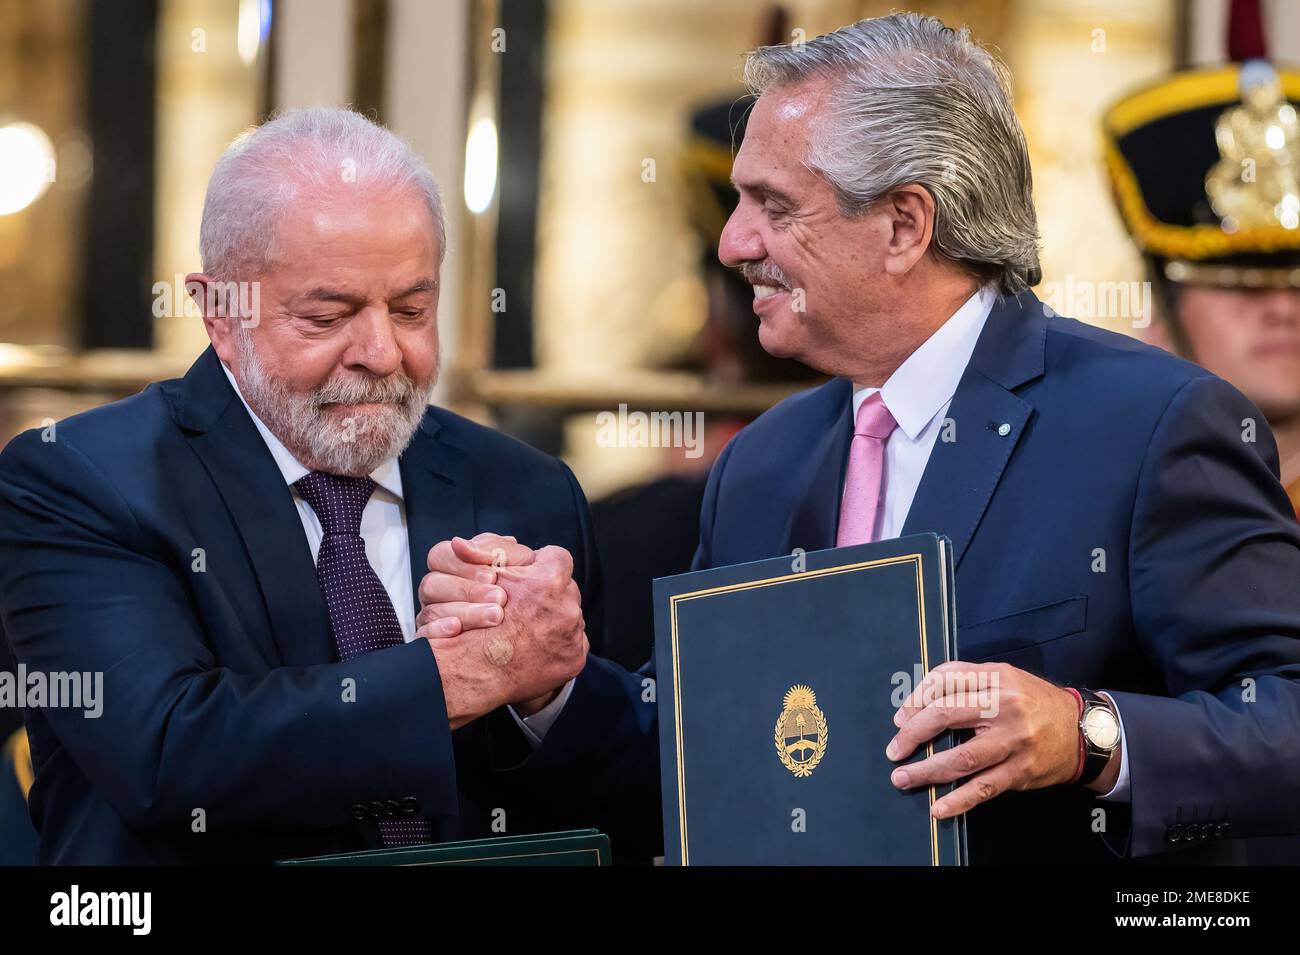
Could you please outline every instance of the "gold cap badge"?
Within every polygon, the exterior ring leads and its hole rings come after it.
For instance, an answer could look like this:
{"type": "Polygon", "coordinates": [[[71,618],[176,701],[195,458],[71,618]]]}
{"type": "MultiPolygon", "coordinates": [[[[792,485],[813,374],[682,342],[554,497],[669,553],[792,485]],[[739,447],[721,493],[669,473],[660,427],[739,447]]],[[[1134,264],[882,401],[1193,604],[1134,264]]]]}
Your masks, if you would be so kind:
{"type": "Polygon", "coordinates": [[[1206,176],[1206,194],[1225,231],[1231,233],[1243,228],[1280,227],[1290,230],[1300,228],[1300,118],[1284,94],[1280,80],[1271,66],[1260,59],[1243,64],[1239,78],[1242,103],[1223,112],[1215,123],[1215,136],[1221,158],[1206,176]]]}

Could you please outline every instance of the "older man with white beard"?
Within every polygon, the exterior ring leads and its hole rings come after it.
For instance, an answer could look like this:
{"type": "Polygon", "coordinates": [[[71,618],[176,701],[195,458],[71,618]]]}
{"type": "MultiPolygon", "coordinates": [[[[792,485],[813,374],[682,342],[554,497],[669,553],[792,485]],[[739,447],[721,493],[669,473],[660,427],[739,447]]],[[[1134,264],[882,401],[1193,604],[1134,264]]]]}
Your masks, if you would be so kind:
{"type": "Polygon", "coordinates": [[[564,464],[427,403],[438,369],[437,303],[445,234],[438,188],[422,161],[394,135],[346,109],[288,112],[236,141],[219,160],[209,185],[200,234],[204,271],[188,277],[212,343],[183,379],[154,384],[137,396],[15,438],[0,456],[0,620],[18,661],[35,670],[104,673],[103,717],[52,709],[26,712],[36,777],[29,796],[44,863],[267,862],[281,857],[592,825],[609,831],[617,852],[649,853],[659,833],[652,705],[640,703],[641,680],[587,653],[586,629],[599,626],[599,569],[583,493],[564,464]],[[464,560],[466,607],[451,606],[416,635],[417,588],[434,554],[442,567],[464,560]],[[238,283],[258,283],[257,315],[226,308],[238,283]]]}

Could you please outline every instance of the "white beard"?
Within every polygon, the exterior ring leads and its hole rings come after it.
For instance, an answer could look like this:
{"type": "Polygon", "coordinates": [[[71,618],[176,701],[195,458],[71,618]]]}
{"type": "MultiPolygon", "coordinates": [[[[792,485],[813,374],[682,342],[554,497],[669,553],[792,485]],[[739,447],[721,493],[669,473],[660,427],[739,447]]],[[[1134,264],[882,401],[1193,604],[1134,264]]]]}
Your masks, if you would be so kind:
{"type": "Polygon", "coordinates": [[[408,446],[426,411],[437,370],[427,385],[421,386],[400,371],[382,380],[351,377],[339,380],[331,379],[307,394],[293,392],[267,374],[258,357],[250,335],[241,329],[239,333],[241,391],[249,406],[304,467],[341,475],[358,476],[368,475],[383,462],[400,454],[408,446]],[[322,406],[358,404],[382,401],[383,406],[344,416],[340,408],[322,406]]]}

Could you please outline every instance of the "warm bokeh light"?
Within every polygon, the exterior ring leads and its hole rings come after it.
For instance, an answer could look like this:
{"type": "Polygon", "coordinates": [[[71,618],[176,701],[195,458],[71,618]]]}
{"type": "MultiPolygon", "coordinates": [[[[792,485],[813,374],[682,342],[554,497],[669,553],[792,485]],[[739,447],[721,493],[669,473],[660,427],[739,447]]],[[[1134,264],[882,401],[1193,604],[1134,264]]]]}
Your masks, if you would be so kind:
{"type": "Polygon", "coordinates": [[[43,130],[29,123],[19,122],[0,127],[0,215],[9,215],[26,208],[44,193],[55,178],[56,160],[53,145],[43,130]]]}
{"type": "Polygon", "coordinates": [[[491,117],[483,117],[476,121],[471,128],[466,144],[464,186],[464,196],[467,207],[476,215],[488,209],[494,195],[497,175],[497,132],[495,123],[491,117]]]}
{"type": "Polygon", "coordinates": [[[237,50],[242,62],[247,65],[252,65],[256,59],[260,48],[268,35],[271,13],[271,0],[240,0],[237,28],[237,50]]]}

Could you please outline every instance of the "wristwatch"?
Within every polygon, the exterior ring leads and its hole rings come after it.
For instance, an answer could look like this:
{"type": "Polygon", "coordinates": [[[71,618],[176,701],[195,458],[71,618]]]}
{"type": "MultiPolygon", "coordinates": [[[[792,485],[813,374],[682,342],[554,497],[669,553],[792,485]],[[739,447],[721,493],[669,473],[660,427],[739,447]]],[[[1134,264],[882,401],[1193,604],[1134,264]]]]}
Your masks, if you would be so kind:
{"type": "Polygon", "coordinates": [[[1087,688],[1078,688],[1083,707],[1079,722],[1082,747],[1085,753],[1083,768],[1078,780],[1080,784],[1087,785],[1093,782],[1101,775],[1110,759],[1121,743],[1121,731],[1118,716],[1112,703],[1087,688]]]}

